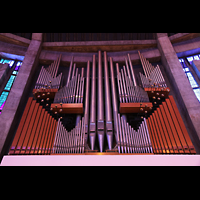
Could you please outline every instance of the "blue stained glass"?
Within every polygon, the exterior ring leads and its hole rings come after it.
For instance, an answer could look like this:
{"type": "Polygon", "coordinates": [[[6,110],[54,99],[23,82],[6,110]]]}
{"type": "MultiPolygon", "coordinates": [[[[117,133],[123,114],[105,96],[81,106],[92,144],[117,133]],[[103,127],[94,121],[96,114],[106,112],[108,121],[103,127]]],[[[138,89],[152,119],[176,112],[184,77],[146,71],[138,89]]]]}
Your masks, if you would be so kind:
{"type": "Polygon", "coordinates": [[[9,64],[10,68],[13,66],[14,62],[13,60],[10,60],[9,64]]]}
{"type": "Polygon", "coordinates": [[[3,63],[4,59],[2,59],[1,58],[0,63],[3,63]]]}
{"type": "Polygon", "coordinates": [[[6,100],[8,96],[9,92],[7,92],[3,91],[0,97],[0,108],[2,105],[6,100]]]}
{"type": "Polygon", "coordinates": [[[10,90],[14,81],[16,77],[17,76],[12,75],[11,76],[4,89],[5,90],[10,90]]]}
{"type": "Polygon", "coordinates": [[[189,68],[183,68],[184,72],[189,72],[189,68]]]}
{"type": "Polygon", "coordinates": [[[16,71],[14,71],[11,73],[17,75],[19,73],[16,71]]]}
{"type": "Polygon", "coordinates": [[[193,56],[189,57],[187,57],[187,59],[189,62],[193,61],[193,56]]]}
{"type": "Polygon", "coordinates": [[[15,69],[17,71],[18,71],[22,64],[22,62],[17,62],[15,69]]]}
{"type": "Polygon", "coordinates": [[[192,87],[193,88],[198,87],[198,85],[191,73],[192,72],[187,72],[186,74],[188,77],[190,83],[192,87]]]}
{"type": "Polygon", "coordinates": [[[179,62],[184,62],[184,60],[183,59],[179,59],[179,62]]]}
{"type": "Polygon", "coordinates": [[[200,101],[200,88],[196,89],[193,90],[198,100],[200,101]]]}
{"type": "Polygon", "coordinates": [[[194,60],[199,60],[199,58],[197,54],[195,57],[194,55],[194,60]]]}

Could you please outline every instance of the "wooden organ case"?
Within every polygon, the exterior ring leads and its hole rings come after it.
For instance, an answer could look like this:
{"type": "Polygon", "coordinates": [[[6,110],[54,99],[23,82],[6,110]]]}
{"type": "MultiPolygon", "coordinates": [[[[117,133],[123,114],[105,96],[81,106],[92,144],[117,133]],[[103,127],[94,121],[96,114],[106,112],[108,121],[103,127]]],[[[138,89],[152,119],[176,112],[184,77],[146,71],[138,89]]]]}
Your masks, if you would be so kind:
{"type": "Polygon", "coordinates": [[[111,56],[107,58],[107,53],[99,51],[92,58],[92,63],[86,62],[86,74],[84,74],[84,68],[77,68],[72,55],[67,78],[63,77],[62,73],[57,74],[61,59],[61,54],[52,64],[46,68],[42,66],[34,88],[32,92],[33,96],[29,97],[9,151],[10,155],[29,154],[39,154],[43,155],[58,154],[84,154],[102,152],[109,154],[196,154],[195,150],[174,99],[172,95],[169,95],[170,89],[166,84],[165,80],[159,66],[154,67],[140,52],[138,52],[144,73],[135,74],[129,53],[125,59],[125,63],[121,68],[117,62],[115,67],[111,56]],[[74,128],[70,130],[66,129],[67,124],[62,123],[67,114],[72,114],[76,115],[76,124],[74,128]],[[137,126],[132,126],[127,117],[128,114],[133,114],[137,122],[137,126]],[[45,109],[40,102],[45,102],[50,109],[45,109]],[[66,78],[66,85],[61,85],[62,78],[66,78]],[[139,78],[141,85],[137,83],[139,78]]]}

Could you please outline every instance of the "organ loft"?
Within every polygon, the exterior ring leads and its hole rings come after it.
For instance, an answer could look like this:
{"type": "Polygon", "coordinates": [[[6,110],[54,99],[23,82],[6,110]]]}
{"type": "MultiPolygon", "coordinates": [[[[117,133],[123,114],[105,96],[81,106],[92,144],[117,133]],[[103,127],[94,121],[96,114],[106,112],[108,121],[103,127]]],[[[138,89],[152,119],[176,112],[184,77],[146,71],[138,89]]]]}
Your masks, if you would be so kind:
{"type": "Polygon", "coordinates": [[[0,150],[1,160],[19,156],[52,155],[79,155],[112,156],[121,155],[141,156],[146,155],[152,156],[161,155],[199,155],[200,149],[200,33],[194,33],[0,33],[0,150]]]}

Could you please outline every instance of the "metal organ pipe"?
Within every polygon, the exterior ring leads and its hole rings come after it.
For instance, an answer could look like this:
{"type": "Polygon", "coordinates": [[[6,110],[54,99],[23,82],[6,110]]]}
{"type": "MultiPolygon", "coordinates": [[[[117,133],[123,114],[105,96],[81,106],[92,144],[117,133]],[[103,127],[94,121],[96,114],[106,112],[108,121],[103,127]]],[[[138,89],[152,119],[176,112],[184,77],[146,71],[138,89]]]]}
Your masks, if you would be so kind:
{"type": "Polygon", "coordinates": [[[98,51],[98,116],[97,114],[98,126],[97,124],[98,129],[104,129],[104,122],[103,124],[104,118],[104,114],[103,97],[103,84],[102,69],[101,52],[102,51],[98,51]]]}
{"type": "Polygon", "coordinates": [[[96,133],[96,76],[95,55],[93,55],[92,68],[92,83],[91,94],[90,115],[90,131],[89,135],[90,139],[91,149],[94,150],[95,141],[96,133]]]}
{"type": "MultiPolygon", "coordinates": [[[[87,61],[87,68],[86,81],[86,85],[85,100],[85,111],[84,115],[85,119],[85,130],[86,132],[84,133],[88,134],[88,129],[89,113],[89,96],[90,92],[89,90],[90,86],[89,88],[90,84],[90,61],[87,61]]],[[[87,134],[86,136],[86,142],[87,140],[87,134]]]]}
{"type": "Polygon", "coordinates": [[[69,83],[72,70],[73,60],[73,56],[72,56],[70,64],[70,67],[67,80],[66,86],[68,86],[69,83]]]}
{"type": "Polygon", "coordinates": [[[112,147],[113,134],[112,121],[111,104],[110,87],[109,80],[108,63],[106,51],[104,51],[104,77],[105,93],[105,106],[106,122],[106,132],[108,144],[109,151],[110,149],[111,151],[112,147]]]}
{"type": "Polygon", "coordinates": [[[137,87],[136,78],[135,77],[133,68],[132,64],[129,53],[128,55],[129,63],[131,71],[133,82],[135,87],[136,85],[137,87]]]}
{"type": "Polygon", "coordinates": [[[102,65],[101,52],[99,49],[98,54],[98,95],[97,116],[97,122],[98,136],[100,149],[101,153],[103,151],[104,135],[104,112],[103,95],[103,82],[102,65]]]}
{"type": "Polygon", "coordinates": [[[112,100],[113,110],[114,126],[114,133],[116,141],[116,143],[118,147],[118,152],[120,152],[120,140],[119,136],[118,121],[118,113],[117,98],[116,87],[114,74],[114,70],[112,57],[110,57],[110,68],[111,84],[112,100]]]}

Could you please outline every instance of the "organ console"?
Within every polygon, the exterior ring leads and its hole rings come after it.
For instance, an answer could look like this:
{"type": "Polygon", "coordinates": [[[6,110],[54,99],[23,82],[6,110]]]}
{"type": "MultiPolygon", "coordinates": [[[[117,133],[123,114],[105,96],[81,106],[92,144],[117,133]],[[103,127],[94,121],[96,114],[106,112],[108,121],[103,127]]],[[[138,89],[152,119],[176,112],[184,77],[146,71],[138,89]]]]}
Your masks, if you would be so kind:
{"type": "Polygon", "coordinates": [[[92,58],[92,64],[88,61],[86,65],[87,71],[84,78],[84,68],[77,67],[72,56],[67,77],[63,77],[66,81],[66,85],[60,87],[62,72],[57,77],[57,74],[61,59],[61,55],[48,67],[42,67],[35,85],[33,92],[33,96],[29,97],[9,151],[11,155],[22,154],[40,154],[44,155],[55,154],[83,154],[99,152],[112,152],[126,154],[196,154],[196,152],[172,95],[169,95],[170,89],[167,85],[159,66],[154,67],[138,50],[138,52],[144,74],[139,71],[139,77],[143,86],[139,86],[129,53],[125,59],[125,63],[122,67],[117,63],[113,63],[112,57],[107,58],[107,51],[102,52],[99,50],[92,58]],[[65,121],[69,114],[76,114],[76,122],[75,127],[69,130],[68,125],[65,121]],[[138,124],[138,126],[133,127],[129,119],[131,115],[138,124]],[[50,106],[50,111],[45,107],[42,102],[50,106]]]}

